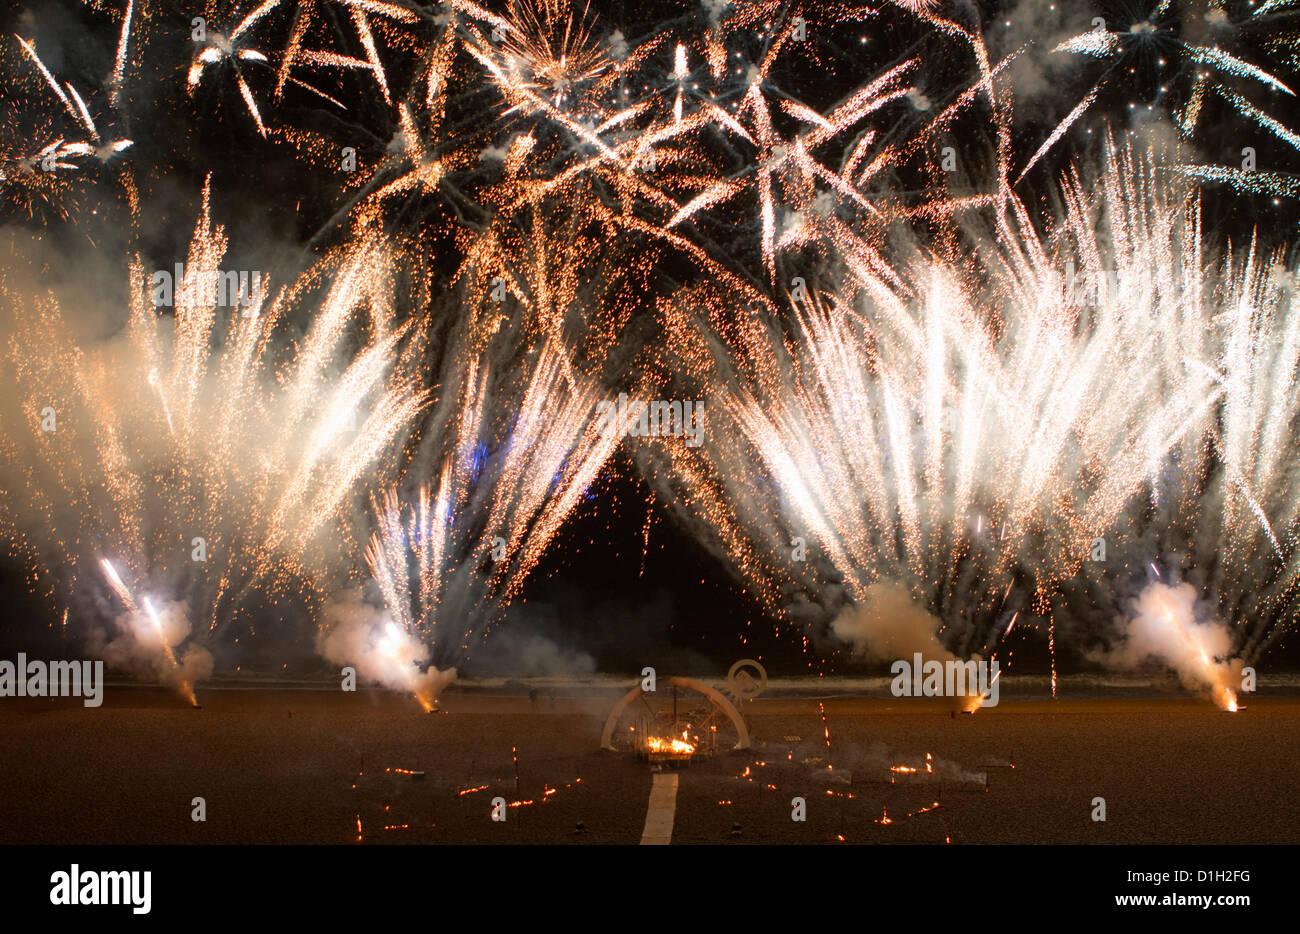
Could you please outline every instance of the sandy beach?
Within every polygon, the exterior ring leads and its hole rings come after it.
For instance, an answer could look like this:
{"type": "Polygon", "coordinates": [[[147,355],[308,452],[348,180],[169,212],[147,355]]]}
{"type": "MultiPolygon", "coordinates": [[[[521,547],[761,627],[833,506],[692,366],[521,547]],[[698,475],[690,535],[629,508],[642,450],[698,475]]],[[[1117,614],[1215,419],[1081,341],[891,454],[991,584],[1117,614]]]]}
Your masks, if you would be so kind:
{"type": "MultiPolygon", "coordinates": [[[[12,700],[0,706],[0,842],[12,844],[259,843],[636,844],[642,835],[653,768],[631,755],[598,750],[600,728],[615,695],[561,698],[448,693],[441,714],[424,715],[410,698],[387,693],[255,690],[201,692],[202,710],[193,710],[161,689],[109,688],[103,708],[87,709],[68,701],[12,700]],[[507,801],[507,820],[491,821],[492,798],[507,801]],[[193,798],[205,799],[206,821],[192,821],[193,798]]],[[[1222,844],[1300,842],[1300,804],[1292,754],[1300,717],[1300,699],[1255,698],[1236,716],[1190,697],[1016,701],[955,718],[942,703],[877,699],[824,700],[829,756],[818,701],[804,698],[759,698],[744,705],[756,748],[701,756],[679,772],[673,844],[873,843],[982,844],[1059,843],[1222,844]],[[1091,820],[1097,796],[1106,798],[1107,821],[1091,820]],[[805,798],[806,821],[792,821],[794,797],[805,798]]]]}

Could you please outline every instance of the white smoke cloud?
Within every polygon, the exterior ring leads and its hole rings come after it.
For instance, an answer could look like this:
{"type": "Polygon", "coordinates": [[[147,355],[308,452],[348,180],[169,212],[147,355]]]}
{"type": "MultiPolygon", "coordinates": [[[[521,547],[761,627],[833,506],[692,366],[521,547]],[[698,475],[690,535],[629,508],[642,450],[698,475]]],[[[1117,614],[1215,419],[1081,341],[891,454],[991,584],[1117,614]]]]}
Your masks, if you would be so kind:
{"type": "Polygon", "coordinates": [[[1241,682],[1242,659],[1228,659],[1232,641],[1228,627],[1213,620],[1198,621],[1196,617],[1197,592],[1191,584],[1170,585],[1153,581],[1134,602],[1131,616],[1120,623],[1121,638],[1108,650],[1092,654],[1091,658],[1110,668],[1122,670],[1136,670],[1157,662],[1173,670],[1187,689],[1210,692],[1219,705],[1231,710],[1236,709],[1236,688],[1241,682]]]}
{"type": "Polygon", "coordinates": [[[183,691],[193,700],[192,689],[195,683],[209,677],[213,670],[213,658],[205,648],[194,644],[183,645],[192,630],[184,601],[155,604],[146,602],[139,612],[125,612],[116,618],[113,633],[94,628],[88,638],[90,652],[101,656],[109,666],[147,680],[154,680],[183,691]]]}
{"type": "Polygon", "coordinates": [[[339,665],[355,667],[361,679],[393,689],[412,692],[426,709],[431,709],[442,690],[456,678],[456,669],[441,670],[429,664],[430,648],[416,637],[400,628],[387,613],[364,602],[358,590],[351,590],[327,605],[324,610],[325,624],[318,637],[317,650],[329,661],[339,665]]]}
{"type": "Polygon", "coordinates": [[[918,652],[927,660],[947,661],[957,658],[938,639],[939,621],[914,600],[903,586],[894,582],[878,581],[867,587],[866,599],[857,605],[848,607],[832,622],[832,631],[837,637],[851,645],[856,653],[876,661],[909,660],[918,652]]]}

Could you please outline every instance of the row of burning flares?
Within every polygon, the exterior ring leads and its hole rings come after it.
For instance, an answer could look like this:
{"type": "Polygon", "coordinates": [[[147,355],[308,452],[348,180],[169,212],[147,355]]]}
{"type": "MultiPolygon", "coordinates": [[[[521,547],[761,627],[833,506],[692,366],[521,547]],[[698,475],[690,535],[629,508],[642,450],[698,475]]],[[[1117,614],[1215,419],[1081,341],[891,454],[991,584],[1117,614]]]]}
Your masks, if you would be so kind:
{"type": "MultiPolygon", "coordinates": [[[[988,772],[963,774],[945,781],[943,770],[938,768],[932,753],[927,752],[920,764],[897,763],[888,767],[888,785],[939,791],[934,801],[890,817],[888,802],[883,803],[880,816],[872,819],[872,823],[884,827],[944,809],[944,789],[977,790],[982,781],[982,792],[989,792],[988,772]]],[[[518,747],[512,747],[511,754],[514,766],[513,795],[508,795],[510,779],[500,779],[456,788],[456,798],[464,798],[490,792],[497,793],[507,810],[526,808],[553,801],[560,792],[583,787],[581,775],[564,784],[544,782],[540,796],[526,797],[519,794],[520,786],[518,747]]],[[[688,722],[680,735],[653,735],[644,739],[644,746],[653,761],[687,761],[697,753],[698,736],[691,736],[692,726],[688,722]]],[[[852,775],[836,771],[829,761],[831,755],[830,734],[824,703],[818,702],[827,748],[826,757],[805,757],[799,764],[812,768],[814,777],[839,785],[851,784],[852,775]]],[[[421,822],[426,818],[410,816],[398,818],[392,799],[382,807],[380,829],[384,831],[426,830],[436,828],[437,824],[421,822]]],[[[761,790],[778,791],[778,786],[760,773],[771,764],[765,758],[755,758],[729,780],[738,786],[751,785],[761,790]]],[[[420,782],[426,777],[423,770],[389,767],[377,776],[420,782]]],[[[856,792],[827,787],[826,796],[849,802],[861,796],[856,792]]],[[[355,816],[356,842],[365,842],[365,824],[360,806],[355,816]]],[[[360,796],[367,773],[364,764],[352,782],[350,788],[360,796]]],[[[985,767],[1017,770],[1013,759],[985,767]]],[[[737,800],[733,797],[716,800],[719,807],[733,807],[737,800]]],[[[950,822],[945,818],[945,843],[952,843],[950,822]]],[[[794,764],[795,750],[793,746],[787,752],[787,762],[794,764]]],[[[393,785],[389,782],[383,786],[392,798],[393,785]]],[[[848,842],[843,832],[835,837],[840,842],[848,842]]],[[[799,737],[786,737],[787,741],[798,741],[799,737]]],[[[494,812],[502,806],[494,802],[494,812]]]]}
{"type": "MultiPolygon", "coordinates": [[[[556,800],[555,796],[562,792],[583,787],[581,776],[562,784],[543,783],[541,795],[534,797],[515,797],[504,804],[506,810],[526,808],[556,800]]],[[[889,785],[929,778],[937,780],[932,754],[926,753],[924,766],[895,765],[890,768],[889,785]]],[[[381,831],[396,831],[436,829],[437,824],[419,822],[420,818],[407,816],[402,823],[388,823],[395,815],[393,802],[383,805],[381,831]]],[[[686,741],[674,738],[653,737],[649,741],[649,750],[678,757],[690,757],[696,748],[686,741]]],[[[945,805],[938,799],[891,819],[886,802],[882,807],[881,815],[872,821],[882,827],[940,810],[945,805]]],[[[766,790],[777,791],[778,787],[770,782],[762,782],[757,770],[768,766],[766,760],[756,759],[731,779],[737,783],[757,784],[766,790]]],[[[463,798],[489,792],[508,791],[508,780],[503,779],[456,789],[456,797],[463,798]]],[[[423,780],[425,775],[424,771],[388,767],[380,775],[410,780],[423,780]]],[[[354,816],[356,832],[355,843],[365,842],[365,822],[359,809],[354,816]]],[[[851,801],[857,798],[857,794],[828,788],[825,795],[851,801]]],[[[367,772],[362,768],[351,785],[351,790],[360,794],[367,772]]],[[[731,807],[736,802],[729,798],[716,801],[719,807],[731,807]]],[[[946,821],[945,843],[951,843],[951,830],[946,821]]],[[[844,834],[837,834],[838,842],[847,842],[844,834]]],[[[986,777],[983,791],[989,791],[986,777]]],[[[1006,767],[1015,770],[1014,763],[1006,767]]]]}
{"type": "MultiPolygon", "coordinates": [[[[563,784],[544,783],[541,794],[532,798],[519,797],[518,756],[516,747],[512,752],[516,771],[513,800],[504,800],[504,808],[508,810],[525,808],[553,801],[560,792],[580,788],[583,782],[581,775],[563,784]]],[[[436,829],[436,824],[419,822],[420,818],[409,816],[403,819],[396,816],[392,801],[382,807],[382,822],[378,825],[383,832],[436,829]],[[389,823],[396,819],[402,819],[403,823],[389,823]]],[[[499,781],[456,788],[456,796],[460,799],[494,790],[505,791],[506,780],[499,781]]],[[[388,767],[378,777],[390,776],[401,781],[422,781],[425,777],[425,771],[411,769],[388,767]]],[[[366,771],[364,765],[357,773],[350,787],[361,799],[365,790],[366,771]]],[[[365,824],[359,805],[355,815],[356,843],[365,842],[365,824]]]]}
{"type": "MultiPolygon", "coordinates": [[[[978,790],[989,791],[988,772],[944,776],[944,769],[938,767],[932,753],[926,752],[923,762],[913,765],[902,762],[888,767],[888,785],[938,792],[934,801],[889,817],[889,802],[882,803],[879,817],[872,818],[872,823],[884,827],[945,809],[944,790],[978,790]]],[[[512,747],[511,758],[515,772],[512,795],[508,795],[510,779],[498,779],[456,788],[456,797],[464,798],[491,792],[502,800],[506,809],[528,808],[554,801],[561,792],[583,787],[581,776],[561,784],[542,783],[542,794],[531,797],[520,795],[519,749],[512,747]]],[[[687,722],[680,735],[654,735],[642,740],[651,762],[683,762],[698,752],[698,736],[692,734],[692,725],[687,722]]],[[[803,757],[799,764],[813,768],[813,776],[833,784],[852,784],[853,774],[836,772],[828,757],[832,757],[831,738],[824,702],[818,703],[827,745],[826,757],[803,757]]],[[[395,810],[392,799],[382,807],[380,830],[435,830],[435,823],[426,823],[407,808],[395,810]],[[395,818],[398,811],[409,814],[406,818],[395,818]]],[[[754,786],[760,791],[779,791],[779,787],[761,772],[772,764],[760,756],[751,761],[730,780],[739,787],[754,786]]],[[[389,777],[403,781],[423,781],[425,771],[387,766],[377,778],[389,777]]],[[[862,795],[828,786],[825,795],[846,801],[856,801],[862,795]]],[[[365,843],[365,823],[359,807],[356,813],[356,843],[365,843]]],[[[363,764],[351,785],[351,790],[361,796],[366,772],[363,764]]],[[[986,768],[1016,770],[1012,757],[1005,761],[986,768]]],[[[718,808],[736,807],[736,796],[718,800],[718,808]]],[[[952,824],[945,818],[944,843],[952,843],[952,824]]],[[[795,763],[793,745],[786,754],[789,764],[795,763]]],[[[382,784],[393,798],[395,786],[388,782],[382,784]]],[[[845,834],[839,833],[835,838],[845,844],[845,834]]],[[[797,736],[788,736],[787,740],[798,741],[797,736]]]]}

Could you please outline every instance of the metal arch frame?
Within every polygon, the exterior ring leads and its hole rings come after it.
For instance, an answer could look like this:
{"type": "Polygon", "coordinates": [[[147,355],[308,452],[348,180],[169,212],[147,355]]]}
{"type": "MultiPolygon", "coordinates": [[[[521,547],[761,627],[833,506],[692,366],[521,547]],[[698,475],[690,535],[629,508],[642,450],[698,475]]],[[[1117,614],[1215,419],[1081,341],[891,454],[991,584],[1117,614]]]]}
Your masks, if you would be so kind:
{"type": "MultiPolygon", "coordinates": [[[[665,679],[670,685],[691,689],[704,695],[726,714],[737,731],[738,740],[733,749],[740,750],[750,748],[750,735],[746,724],[740,713],[728,698],[715,688],[697,679],[672,676],[665,679]]],[[[601,748],[613,750],[612,735],[619,718],[631,703],[643,695],[640,686],[636,686],[620,699],[609,715],[603,727],[601,738],[601,748]]]]}

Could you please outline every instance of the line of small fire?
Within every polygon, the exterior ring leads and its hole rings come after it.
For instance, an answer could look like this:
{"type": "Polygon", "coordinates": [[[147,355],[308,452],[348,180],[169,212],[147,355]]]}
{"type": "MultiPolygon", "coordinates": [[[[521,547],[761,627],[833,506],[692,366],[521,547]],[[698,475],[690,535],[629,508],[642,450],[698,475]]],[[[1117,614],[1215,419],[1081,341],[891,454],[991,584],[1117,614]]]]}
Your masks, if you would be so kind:
{"type": "MultiPolygon", "coordinates": [[[[552,800],[560,791],[577,787],[582,781],[581,777],[576,777],[573,781],[554,786],[544,782],[542,796],[534,798],[518,798],[506,802],[506,807],[512,809],[526,807],[552,800]]],[[[408,823],[397,824],[386,823],[380,826],[384,831],[423,830],[437,828],[435,823],[408,823]]],[[[504,778],[494,783],[482,784],[464,788],[457,788],[456,797],[463,797],[496,788],[508,783],[504,778]]],[[[387,767],[383,774],[406,777],[417,781],[425,778],[425,771],[396,767],[387,767]]],[[[359,810],[355,815],[356,838],[355,842],[364,842],[365,832],[361,814],[359,810]]],[[[356,779],[350,786],[352,791],[357,791],[359,782],[365,775],[364,768],[358,771],[356,779]]],[[[384,805],[383,812],[385,817],[391,814],[392,803],[384,805]]]]}
{"type": "MultiPolygon", "coordinates": [[[[914,809],[899,816],[890,817],[887,803],[882,803],[882,813],[871,822],[882,827],[945,809],[942,799],[946,788],[955,791],[975,791],[970,787],[963,788],[961,779],[945,783],[943,776],[936,771],[933,754],[927,751],[923,764],[912,765],[901,763],[889,767],[889,786],[921,784],[929,785],[938,782],[939,788],[938,795],[932,803],[914,809]]],[[[775,783],[761,780],[755,769],[767,768],[768,762],[763,759],[757,759],[747,765],[734,780],[753,784],[761,790],[779,791],[775,783]]],[[[988,770],[995,768],[1016,769],[1013,752],[1006,762],[988,764],[982,774],[984,794],[989,792],[988,770]]],[[[860,799],[860,794],[828,788],[824,791],[827,797],[851,800],[860,799]]],[[[835,776],[833,765],[827,763],[824,770],[832,779],[847,782],[852,780],[844,771],[835,776]]],[[[948,818],[944,818],[945,832],[945,843],[950,844],[952,840],[951,823],[948,818]]],[[[723,807],[736,806],[733,798],[718,798],[717,805],[723,807]]],[[[820,757],[801,760],[806,764],[817,765],[820,772],[822,761],[820,757]]],[[[837,842],[848,842],[843,832],[835,834],[837,842]]],[[[787,762],[793,762],[793,748],[787,754],[787,762]]],[[[866,784],[883,784],[883,778],[866,784]]]]}
{"type": "MultiPolygon", "coordinates": [[[[519,799],[506,802],[506,808],[515,808],[531,806],[538,803],[545,803],[560,791],[573,788],[581,784],[582,779],[578,777],[571,782],[554,786],[544,782],[542,795],[537,798],[519,799]]],[[[463,797],[474,794],[500,786],[505,780],[499,780],[496,786],[489,784],[484,784],[457,790],[457,797],[463,797]]]]}

